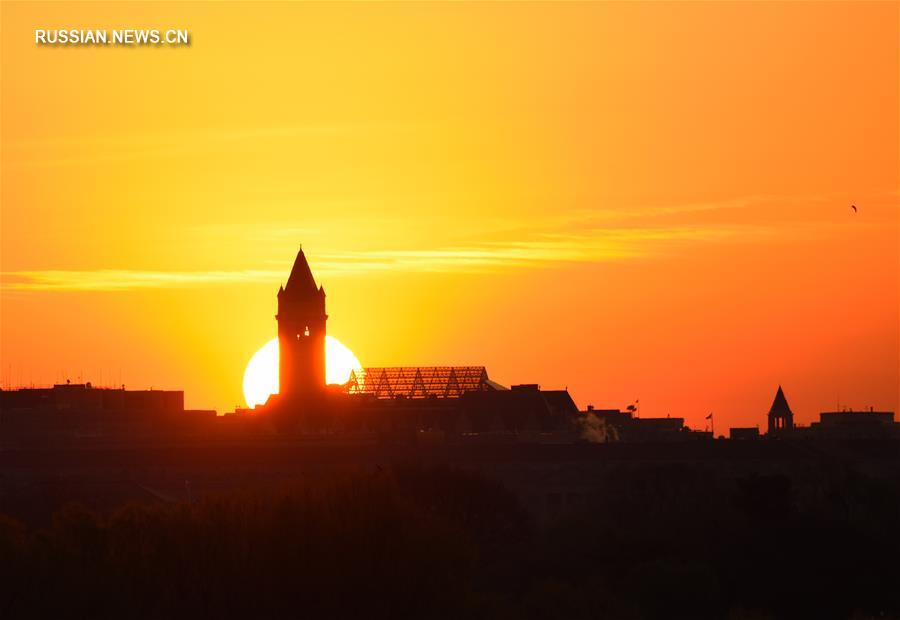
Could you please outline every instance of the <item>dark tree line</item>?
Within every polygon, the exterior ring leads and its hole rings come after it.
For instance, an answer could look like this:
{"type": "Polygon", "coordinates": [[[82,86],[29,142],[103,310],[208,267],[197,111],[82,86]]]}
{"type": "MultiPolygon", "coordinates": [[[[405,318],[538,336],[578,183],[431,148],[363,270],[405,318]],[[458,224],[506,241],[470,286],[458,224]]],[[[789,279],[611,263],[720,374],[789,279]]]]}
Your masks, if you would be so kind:
{"type": "Polygon", "coordinates": [[[687,470],[674,472],[652,467],[616,472],[602,494],[575,511],[546,524],[533,521],[511,493],[497,483],[467,472],[440,468],[400,467],[383,472],[355,474],[276,488],[208,497],[195,504],[129,505],[106,517],[73,505],[57,513],[50,528],[34,530],[0,517],[0,617],[119,618],[228,617],[251,618],[795,618],[896,617],[900,610],[900,492],[895,484],[849,473],[836,476],[801,502],[792,479],[778,475],[741,478],[732,485],[706,486],[687,470]]]}

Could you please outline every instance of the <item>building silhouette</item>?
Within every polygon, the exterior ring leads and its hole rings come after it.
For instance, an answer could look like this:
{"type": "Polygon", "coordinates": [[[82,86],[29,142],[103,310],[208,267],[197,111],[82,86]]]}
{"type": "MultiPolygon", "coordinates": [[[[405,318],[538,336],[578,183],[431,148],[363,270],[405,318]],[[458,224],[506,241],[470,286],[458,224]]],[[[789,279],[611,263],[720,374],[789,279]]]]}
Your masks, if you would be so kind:
{"type": "Polygon", "coordinates": [[[165,390],[127,390],[123,388],[98,387],[88,383],[58,384],[45,388],[27,388],[12,390],[0,390],[0,446],[63,443],[128,438],[132,440],[146,440],[173,433],[187,435],[204,433],[215,420],[216,412],[212,410],[185,410],[184,405],[184,392],[165,390]]]}
{"type": "Polygon", "coordinates": [[[793,413],[788,404],[781,386],[779,385],[772,405],[768,414],[768,434],[771,435],[788,432],[793,429],[794,425],[793,420],[793,413]]]}
{"type": "Polygon", "coordinates": [[[325,390],[326,380],[325,340],[327,315],[325,311],[325,292],[322,286],[317,286],[302,248],[298,253],[286,285],[280,288],[277,295],[278,307],[279,378],[281,400],[290,403],[312,402],[321,398],[325,390]]]}
{"type": "Polygon", "coordinates": [[[489,379],[485,368],[481,366],[446,366],[444,367],[402,367],[386,368],[368,367],[358,371],[351,371],[350,377],[345,387],[348,394],[369,395],[382,399],[403,397],[412,399],[433,397],[438,398],[450,398],[459,397],[468,392],[488,391],[506,389],[489,379]]]}
{"type": "MultiPolygon", "coordinates": [[[[343,385],[326,385],[326,295],[323,287],[317,284],[301,247],[286,282],[277,292],[277,329],[279,348],[279,394],[273,394],[265,405],[218,416],[209,410],[185,410],[183,392],[117,390],[91,387],[91,383],[0,391],[0,446],[42,442],[101,441],[120,442],[203,437],[256,438],[278,434],[325,438],[343,437],[358,440],[461,442],[592,443],[667,443],[714,439],[711,432],[691,430],[682,417],[639,417],[635,408],[579,410],[567,390],[546,390],[533,383],[503,386],[490,379],[484,365],[368,367],[354,371],[343,385]]],[[[895,422],[893,411],[823,412],[818,422],[798,427],[780,384],[768,413],[768,431],[764,437],[782,440],[891,439],[900,437],[900,423],[895,422]]],[[[761,440],[759,428],[731,428],[730,437],[736,440],[761,440]]]]}
{"type": "Polygon", "coordinates": [[[891,438],[900,438],[900,423],[895,422],[893,411],[877,411],[871,406],[868,410],[860,411],[851,410],[823,412],[819,413],[819,421],[811,423],[808,429],[803,429],[808,434],[818,438],[868,439],[891,438]]]}
{"type": "Polygon", "coordinates": [[[483,366],[368,367],[354,372],[345,384],[327,386],[325,348],[327,314],[323,287],[317,285],[302,247],[297,255],[286,284],[278,290],[279,392],[255,412],[262,416],[269,416],[281,432],[360,432],[391,433],[430,432],[455,435],[545,433],[574,432],[578,410],[567,391],[541,390],[536,384],[516,385],[510,389],[490,380],[483,366]]]}
{"type": "Polygon", "coordinates": [[[754,440],[760,439],[760,435],[759,428],[755,427],[733,427],[729,429],[729,439],[741,441],[754,440]]]}

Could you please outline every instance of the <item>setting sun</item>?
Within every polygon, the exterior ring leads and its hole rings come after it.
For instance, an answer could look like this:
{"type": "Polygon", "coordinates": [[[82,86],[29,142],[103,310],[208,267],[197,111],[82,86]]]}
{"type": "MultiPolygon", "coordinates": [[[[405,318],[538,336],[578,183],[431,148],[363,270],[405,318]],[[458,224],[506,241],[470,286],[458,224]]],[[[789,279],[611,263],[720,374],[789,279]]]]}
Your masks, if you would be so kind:
{"type": "MultiPolygon", "coordinates": [[[[681,417],[700,429],[713,409],[717,428],[754,426],[782,382],[803,424],[839,402],[898,409],[900,170],[900,4],[896,2],[267,3],[265,12],[248,2],[127,3],[2,1],[0,5],[0,169],[0,386],[77,382],[184,390],[185,408],[227,413],[246,398],[241,382],[250,356],[273,336],[274,296],[303,242],[317,283],[328,291],[327,333],[340,334],[366,362],[383,367],[470,364],[485,366],[493,381],[568,388],[578,406],[621,407],[640,397],[642,415],[681,417]],[[191,45],[112,45],[114,29],[189,29],[191,45]],[[110,45],[39,44],[36,29],[95,29],[110,33],[110,45]]],[[[277,388],[273,364],[261,394],[277,388]]]]}
{"type": "MultiPolygon", "coordinates": [[[[247,364],[243,380],[243,390],[245,401],[250,408],[264,403],[272,393],[277,393],[279,388],[279,357],[278,338],[273,338],[257,351],[247,364]]],[[[326,356],[326,380],[328,384],[341,384],[347,381],[352,370],[358,370],[362,368],[359,361],[352,351],[333,336],[325,336],[326,356]]]]}

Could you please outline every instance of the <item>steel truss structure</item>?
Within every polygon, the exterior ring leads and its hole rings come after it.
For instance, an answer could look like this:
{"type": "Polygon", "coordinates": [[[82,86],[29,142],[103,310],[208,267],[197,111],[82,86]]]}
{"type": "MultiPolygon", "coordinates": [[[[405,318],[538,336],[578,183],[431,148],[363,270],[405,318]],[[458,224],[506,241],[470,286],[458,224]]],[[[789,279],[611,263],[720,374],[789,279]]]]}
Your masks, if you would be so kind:
{"type": "Polygon", "coordinates": [[[380,399],[403,398],[417,399],[433,397],[440,398],[458,398],[467,392],[492,390],[485,367],[481,366],[443,366],[441,367],[371,367],[352,372],[346,385],[346,391],[350,394],[372,395],[380,399]]]}

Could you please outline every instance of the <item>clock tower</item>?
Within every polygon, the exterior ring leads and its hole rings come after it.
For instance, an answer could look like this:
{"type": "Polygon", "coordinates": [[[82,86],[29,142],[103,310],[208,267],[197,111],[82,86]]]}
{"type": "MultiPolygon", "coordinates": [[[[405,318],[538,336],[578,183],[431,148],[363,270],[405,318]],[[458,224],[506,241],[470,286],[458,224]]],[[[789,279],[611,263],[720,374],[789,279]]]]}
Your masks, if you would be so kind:
{"type": "Polygon", "coordinates": [[[325,389],[325,339],[326,333],[325,292],[321,286],[317,287],[302,248],[298,253],[286,285],[280,288],[277,295],[278,307],[279,375],[279,392],[283,401],[292,402],[312,400],[322,395],[325,389]]]}

